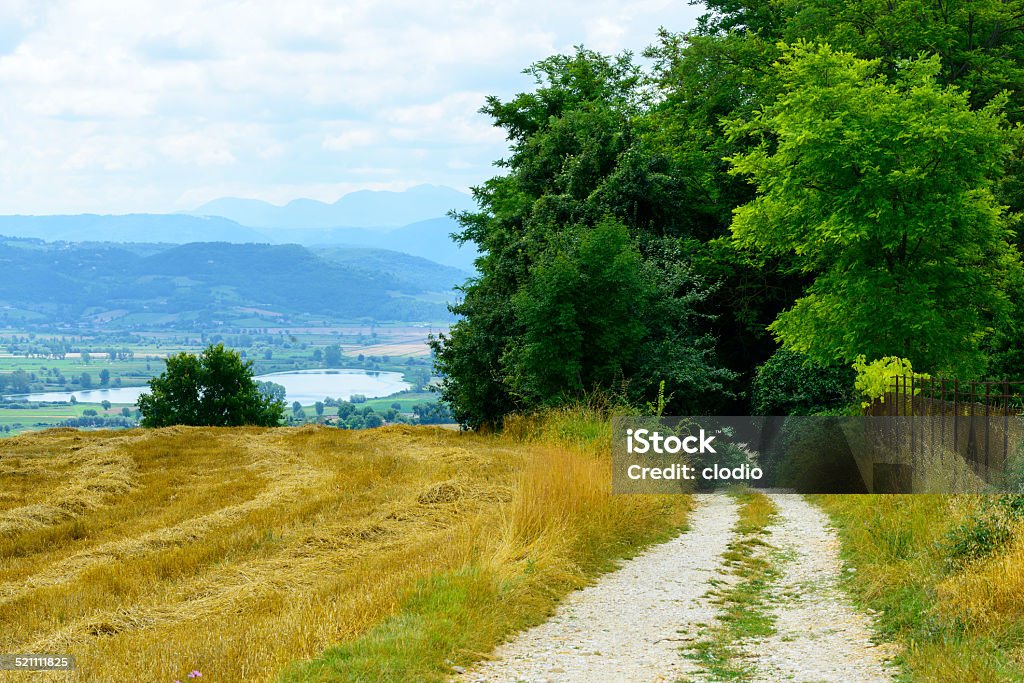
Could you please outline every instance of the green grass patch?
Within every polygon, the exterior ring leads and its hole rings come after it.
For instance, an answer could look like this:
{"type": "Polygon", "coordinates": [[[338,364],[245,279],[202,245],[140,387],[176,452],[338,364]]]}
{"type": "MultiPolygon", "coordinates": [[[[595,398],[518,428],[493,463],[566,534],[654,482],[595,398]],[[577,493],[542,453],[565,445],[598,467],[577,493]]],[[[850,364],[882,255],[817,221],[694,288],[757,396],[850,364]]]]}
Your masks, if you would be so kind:
{"type": "MultiPolygon", "coordinates": [[[[1024,681],[1021,665],[1022,628],[985,628],[984,624],[966,624],[943,609],[939,595],[941,584],[982,571],[982,565],[962,562],[975,552],[970,529],[970,498],[939,495],[815,495],[814,501],[827,511],[839,530],[844,560],[857,570],[846,577],[846,586],[858,603],[879,613],[875,623],[884,638],[901,643],[905,649],[898,661],[903,670],[903,681],[1024,681]]],[[[998,551],[984,544],[986,553],[998,551]]]]}
{"type": "Polygon", "coordinates": [[[452,664],[469,665],[472,652],[485,652],[507,632],[530,625],[523,611],[513,611],[511,620],[500,619],[494,610],[513,589],[508,586],[503,587],[486,572],[473,567],[460,572],[440,575],[420,583],[404,601],[398,613],[388,618],[357,640],[329,650],[319,659],[296,666],[284,674],[285,681],[444,681],[452,674],[452,664]]]}
{"type": "Polygon", "coordinates": [[[723,557],[732,574],[739,578],[736,584],[712,591],[713,602],[721,607],[717,622],[703,638],[690,646],[687,654],[699,663],[712,681],[746,681],[753,673],[753,669],[739,659],[736,645],[746,640],[768,637],[775,632],[774,621],[768,609],[768,589],[779,573],[777,568],[778,552],[763,539],[777,512],[775,504],[763,494],[753,493],[737,494],[740,503],[739,518],[735,526],[737,537],[730,545],[723,557]]]}

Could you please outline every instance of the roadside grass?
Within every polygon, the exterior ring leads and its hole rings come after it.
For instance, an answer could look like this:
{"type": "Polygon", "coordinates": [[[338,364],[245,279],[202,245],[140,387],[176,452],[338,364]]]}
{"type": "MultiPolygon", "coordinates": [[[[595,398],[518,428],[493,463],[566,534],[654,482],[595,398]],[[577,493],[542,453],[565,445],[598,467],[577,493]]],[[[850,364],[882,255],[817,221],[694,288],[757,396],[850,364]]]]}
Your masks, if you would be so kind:
{"type": "Polygon", "coordinates": [[[906,681],[970,681],[975,682],[1024,681],[1024,537],[1018,527],[1010,547],[987,558],[964,564],[950,563],[948,534],[979,511],[982,496],[920,495],[825,495],[813,497],[831,516],[840,533],[845,561],[857,570],[847,576],[847,586],[862,605],[878,612],[876,623],[883,636],[905,646],[900,660],[906,681]]]}
{"type": "MultiPolygon", "coordinates": [[[[142,680],[170,682],[198,669],[206,680],[446,680],[454,664],[467,665],[519,628],[545,620],[561,597],[641,548],[680,529],[690,508],[687,496],[610,496],[610,451],[599,416],[582,410],[554,415],[558,434],[596,435],[591,442],[547,436],[496,436],[402,426],[355,432],[320,427],[216,429],[188,428],[94,432],[57,430],[0,440],[0,652],[51,651],[77,655],[76,681],[142,680]]],[[[62,680],[62,674],[40,673],[38,680],[62,680]]],[[[0,681],[21,680],[11,673],[0,672],[0,681]]]]}
{"type": "Polygon", "coordinates": [[[648,544],[664,540],[681,529],[691,505],[688,496],[611,497],[610,492],[610,427],[605,419],[585,409],[566,409],[539,417],[518,417],[509,421],[499,441],[538,450],[515,476],[511,503],[493,520],[476,519],[451,537],[452,548],[463,548],[461,558],[448,569],[420,579],[403,594],[399,608],[360,637],[330,649],[314,661],[297,663],[282,676],[285,681],[447,681],[458,667],[468,667],[518,630],[543,622],[566,593],[585,585],[593,577],[614,568],[620,559],[633,556],[648,544]]]}
{"type": "Polygon", "coordinates": [[[714,602],[720,609],[717,620],[703,639],[692,644],[686,654],[699,663],[711,681],[746,681],[754,671],[738,657],[736,646],[746,640],[771,636],[775,631],[774,622],[767,609],[769,584],[778,576],[778,554],[763,538],[778,512],[774,503],[764,494],[747,492],[736,494],[740,504],[739,517],[735,525],[736,537],[722,558],[735,580],[722,582],[713,592],[714,602]]]}

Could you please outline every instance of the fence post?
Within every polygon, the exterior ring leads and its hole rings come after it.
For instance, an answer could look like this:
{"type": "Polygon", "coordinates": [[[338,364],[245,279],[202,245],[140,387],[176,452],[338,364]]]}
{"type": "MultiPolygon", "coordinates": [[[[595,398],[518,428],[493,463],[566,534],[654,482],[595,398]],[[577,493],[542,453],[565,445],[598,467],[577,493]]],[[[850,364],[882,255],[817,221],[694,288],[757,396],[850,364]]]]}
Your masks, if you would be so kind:
{"type": "Polygon", "coordinates": [[[1004,399],[1003,397],[1004,404],[1003,408],[1004,420],[1004,435],[1003,452],[1001,464],[1001,470],[1005,471],[1009,455],[1009,443],[1008,439],[1009,435],[1010,413],[1010,397],[1009,382],[1004,380],[1003,389],[1004,399]]]}
{"type": "Polygon", "coordinates": [[[915,452],[916,444],[915,438],[914,409],[914,376],[910,374],[910,390],[909,394],[910,402],[910,416],[911,444],[910,452],[912,456],[915,452]]]}
{"type": "Polygon", "coordinates": [[[898,402],[900,397],[900,376],[897,375],[892,378],[893,382],[894,393],[891,406],[890,407],[890,414],[895,417],[899,415],[900,411],[898,406],[898,402]]]}
{"type": "Polygon", "coordinates": [[[985,384],[985,455],[986,481],[988,478],[987,474],[991,467],[990,452],[990,431],[991,427],[989,418],[990,414],[990,398],[991,384],[987,381],[985,384]]]}
{"type": "MultiPolygon", "coordinates": [[[[945,443],[945,427],[946,395],[946,378],[942,377],[940,385],[941,398],[940,402],[941,418],[940,447],[944,449],[945,443]]],[[[940,461],[944,463],[944,450],[940,450],[940,461]]]]}

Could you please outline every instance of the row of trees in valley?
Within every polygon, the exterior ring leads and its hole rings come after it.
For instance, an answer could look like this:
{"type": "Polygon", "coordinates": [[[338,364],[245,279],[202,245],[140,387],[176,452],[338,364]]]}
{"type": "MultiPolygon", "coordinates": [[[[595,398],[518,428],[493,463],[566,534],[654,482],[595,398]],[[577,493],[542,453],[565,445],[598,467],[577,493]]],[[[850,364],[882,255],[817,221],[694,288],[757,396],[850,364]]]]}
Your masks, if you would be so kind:
{"type": "Polygon", "coordinates": [[[466,426],[497,424],[509,412],[559,404],[599,389],[638,405],[652,400],[663,380],[669,391],[667,411],[677,414],[741,413],[750,410],[805,410],[844,400],[850,365],[858,358],[906,357],[916,370],[968,379],[1024,379],[1024,279],[1021,268],[1024,168],[1020,123],[1024,113],[1024,26],[1021,2],[934,3],[923,0],[835,3],[819,0],[711,0],[697,28],[686,35],[662,31],[643,69],[631,55],[607,56],[581,48],[530,66],[537,88],[506,101],[491,96],[483,109],[506,134],[511,147],[498,175],[473,190],[481,210],[460,213],[461,239],[479,247],[478,276],[464,286],[451,333],[432,339],[444,399],[466,426]],[[763,387],[772,386],[778,396],[808,376],[825,387],[822,399],[773,406],[763,387]]]}

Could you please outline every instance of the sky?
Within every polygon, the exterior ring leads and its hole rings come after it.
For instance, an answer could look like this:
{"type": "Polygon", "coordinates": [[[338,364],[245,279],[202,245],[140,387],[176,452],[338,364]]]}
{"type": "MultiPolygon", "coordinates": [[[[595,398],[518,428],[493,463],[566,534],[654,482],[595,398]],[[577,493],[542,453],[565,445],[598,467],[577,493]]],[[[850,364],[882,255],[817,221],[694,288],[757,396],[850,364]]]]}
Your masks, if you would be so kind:
{"type": "Polygon", "coordinates": [[[222,196],[250,197],[281,204],[302,196],[329,202],[356,189],[400,190],[425,182],[465,190],[495,174],[492,162],[505,154],[505,138],[478,110],[489,93],[505,98],[533,87],[521,71],[531,63],[579,44],[607,53],[641,49],[653,42],[660,25],[676,32],[692,28],[702,10],[684,0],[589,1],[399,0],[174,0],[0,0],[0,196],[0,214],[171,212],[190,209],[222,196]]]}

